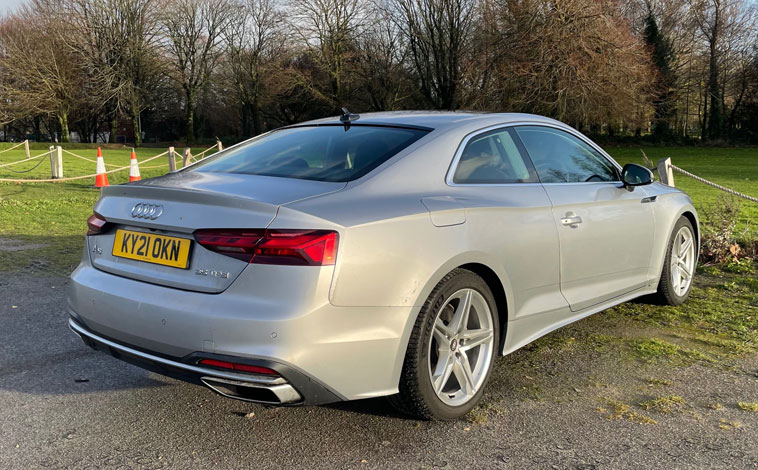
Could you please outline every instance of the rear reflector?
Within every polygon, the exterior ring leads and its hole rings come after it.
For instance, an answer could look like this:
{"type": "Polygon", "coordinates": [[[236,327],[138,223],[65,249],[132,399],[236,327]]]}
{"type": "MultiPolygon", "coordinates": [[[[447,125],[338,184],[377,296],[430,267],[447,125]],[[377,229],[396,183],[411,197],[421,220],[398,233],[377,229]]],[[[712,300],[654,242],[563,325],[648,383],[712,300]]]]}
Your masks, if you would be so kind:
{"type": "Polygon", "coordinates": [[[107,222],[101,215],[94,211],[93,213],[87,220],[88,231],[87,231],[86,235],[95,235],[101,233],[107,222]]]}
{"type": "Polygon", "coordinates": [[[333,265],[336,258],[338,239],[338,235],[336,231],[314,230],[254,230],[247,229],[221,230],[205,229],[195,231],[195,237],[199,244],[210,250],[256,264],[295,265],[310,265],[314,266],[333,265]]]}
{"type": "Polygon", "coordinates": [[[231,370],[247,372],[268,375],[279,375],[277,372],[269,368],[258,366],[235,363],[210,359],[201,359],[198,364],[206,365],[231,370]]]}

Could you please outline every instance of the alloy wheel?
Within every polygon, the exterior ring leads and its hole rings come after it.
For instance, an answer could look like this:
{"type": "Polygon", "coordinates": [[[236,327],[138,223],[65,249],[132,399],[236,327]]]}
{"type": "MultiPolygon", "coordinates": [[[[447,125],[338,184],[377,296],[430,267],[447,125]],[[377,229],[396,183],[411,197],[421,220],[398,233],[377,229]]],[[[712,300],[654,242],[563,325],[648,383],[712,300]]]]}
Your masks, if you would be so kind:
{"type": "Polygon", "coordinates": [[[485,380],[492,360],[492,350],[494,346],[494,335],[492,313],[483,295],[470,287],[458,291],[451,295],[439,310],[435,319],[429,347],[429,371],[433,389],[438,398],[448,406],[459,406],[465,404],[475,396],[485,380]]]}
{"type": "Polygon", "coordinates": [[[684,226],[680,228],[673,240],[673,245],[671,251],[670,268],[672,284],[674,292],[677,296],[681,296],[685,295],[689,288],[694,274],[696,258],[695,255],[695,243],[693,234],[689,227],[684,226]]]}

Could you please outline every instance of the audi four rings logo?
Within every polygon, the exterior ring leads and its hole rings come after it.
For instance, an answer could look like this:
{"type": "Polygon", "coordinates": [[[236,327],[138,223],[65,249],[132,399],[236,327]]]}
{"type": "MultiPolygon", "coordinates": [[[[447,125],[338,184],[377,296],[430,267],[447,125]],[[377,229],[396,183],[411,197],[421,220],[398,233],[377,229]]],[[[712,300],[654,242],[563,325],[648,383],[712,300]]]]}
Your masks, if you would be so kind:
{"type": "Polygon", "coordinates": [[[163,212],[163,206],[159,204],[137,203],[133,208],[131,212],[132,217],[139,218],[154,220],[161,216],[163,212]]]}

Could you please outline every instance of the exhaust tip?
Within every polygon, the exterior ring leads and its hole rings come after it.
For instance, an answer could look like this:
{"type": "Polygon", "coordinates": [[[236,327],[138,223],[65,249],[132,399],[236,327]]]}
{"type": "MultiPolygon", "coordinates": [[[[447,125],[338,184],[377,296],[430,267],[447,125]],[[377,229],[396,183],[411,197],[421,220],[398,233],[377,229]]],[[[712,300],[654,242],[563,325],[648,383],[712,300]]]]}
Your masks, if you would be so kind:
{"type": "Polygon", "coordinates": [[[202,377],[201,380],[206,386],[218,393],[226,397],[246,401],[269,404],[293,404],[302,401],[301,395],[289,383],[274,385],[269,385],[257,384],[246,382],[215,377],[202,377]]]}

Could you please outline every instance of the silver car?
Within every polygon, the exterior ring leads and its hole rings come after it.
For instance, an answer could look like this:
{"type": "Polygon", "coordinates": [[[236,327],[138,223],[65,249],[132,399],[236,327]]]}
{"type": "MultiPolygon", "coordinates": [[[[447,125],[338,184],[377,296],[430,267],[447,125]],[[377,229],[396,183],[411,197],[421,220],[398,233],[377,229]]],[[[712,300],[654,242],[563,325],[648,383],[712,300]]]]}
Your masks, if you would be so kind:
{"type": "Polygon", "coordinates": [[[390,112],[359,116],[347,112],[342,116],[285,127],[242,143],[184,169],[158,178],[105,188],[91,215],[83,260],[73,273],[69,300],[70,326],[88,345],[150,370],[204,384],[227,397],[272,404],[313,404],[386,396],[402,411],[430,420],[461,417],[478,403],[497,356],[508,354],[557,328],[636,297],[647,295],[674,306],[688,298],[698,255],[698,216],[689,197],[679,190],[653,182],[650,170],[632,163],[622,168],[595,143],[565,124],[536,115],[420,112],[390,112]]]}

